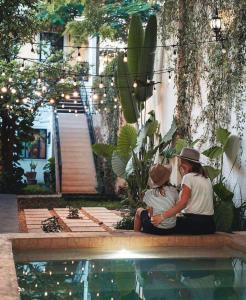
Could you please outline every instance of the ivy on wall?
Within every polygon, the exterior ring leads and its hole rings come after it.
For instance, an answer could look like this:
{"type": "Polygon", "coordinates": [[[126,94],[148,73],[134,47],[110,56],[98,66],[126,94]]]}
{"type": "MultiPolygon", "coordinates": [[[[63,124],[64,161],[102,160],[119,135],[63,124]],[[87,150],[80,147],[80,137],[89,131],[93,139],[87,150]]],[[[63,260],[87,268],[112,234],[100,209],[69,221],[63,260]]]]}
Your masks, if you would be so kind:
{"type": "Polygon", "coordinates": [[[245,28],[246,12],[245,1],[241,0],[236,1],[228,0],[223,0],[219,2],[203,0],[198,1],[192,0],[167,0],[162,10],[160,17],[160,21],[161,35],[163,44],[170,44],[171,41],[179,46],[173,50],[178,54],[174,57],[175,73],[175,80],[177,91],[177,101],[176,110],[177,124],[178,128],[177,133],[178,137],[191,139],[192,135],[202,123],[204,127],[204,132],[203,141],[209,140],[213,144],[217,128],[222,127],[227,127],[230,125],[231,113],[234,112],[236,117],[236,123],[235,127],[241,137],[242,136],[245,122],[245,114],[242,108],[245,98],[245,68],[244,64],[246,32],[245,28]],[[219,15],[222,19],[223,25],[222,31],[224,41],[214,41],[213,33],[210,25],[210,21],[216,6],[219,11],[219,15]],[[193,120],[191,114],[195,104],[200,106],[201,112],[196,120],[193,120]],[[201,82],[207,86],[207,93],[205,101],[202,97],[201,88],[201,82]],[[222,46],[226,50],[222,51],[222,46]]]}

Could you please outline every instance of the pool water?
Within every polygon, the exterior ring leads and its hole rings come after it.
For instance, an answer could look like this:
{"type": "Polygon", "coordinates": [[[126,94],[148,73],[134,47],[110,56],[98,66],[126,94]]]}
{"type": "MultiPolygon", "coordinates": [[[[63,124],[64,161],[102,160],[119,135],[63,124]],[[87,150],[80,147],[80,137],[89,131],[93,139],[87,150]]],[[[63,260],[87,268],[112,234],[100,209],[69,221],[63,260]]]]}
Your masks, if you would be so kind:
{"type": "Polygon", "coordinates": [[[246,264],[241,258],[191,259],[150,259],[142,258],[140,259],[101,259],[57,261],[17,262],[16,267],[19,289],[21,299],[50,299],[117,300],[115,299],[126,300],[142,299],[151,300],[237,300],[246,300],[246,264]]]}

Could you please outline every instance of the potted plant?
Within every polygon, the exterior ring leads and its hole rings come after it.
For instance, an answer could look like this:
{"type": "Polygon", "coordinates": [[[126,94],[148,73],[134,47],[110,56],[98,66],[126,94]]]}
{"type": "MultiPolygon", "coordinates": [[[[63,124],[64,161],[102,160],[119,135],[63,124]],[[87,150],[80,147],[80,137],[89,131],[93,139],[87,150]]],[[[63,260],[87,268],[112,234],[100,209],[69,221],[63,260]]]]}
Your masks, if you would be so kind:
{"type": "Polygon", "coordinates": [[[36,170],[37,164],[38,163],[34,163],[32,160],[30,164],[30,170],[32,171],[27,172],[24,174],[27,179],[27,183],[30,184],[36,184],[37,182],[36,178],[36,174],[37,174],[35,170],[36,170]]]}

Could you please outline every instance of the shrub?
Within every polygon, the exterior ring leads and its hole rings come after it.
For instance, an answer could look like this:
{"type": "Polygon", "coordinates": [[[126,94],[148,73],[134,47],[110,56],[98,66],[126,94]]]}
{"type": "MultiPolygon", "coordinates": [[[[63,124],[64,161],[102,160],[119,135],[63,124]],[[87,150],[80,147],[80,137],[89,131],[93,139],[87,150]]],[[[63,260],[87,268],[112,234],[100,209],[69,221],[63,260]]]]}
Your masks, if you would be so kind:
{"type": "Polygon", "coordinates": [[[134,216],[124,216],[121,221],[117,222],[116,226],[114,227],[117,229],[133,230],[134,226],[134,216]]]}
{"type": "Polygon", "coordinates": [[[38,184],[34,184],[36,185],[28,185],[22,189],[22,193],[27,195],[31,195],[46,194],[50,194],[49,190],[43,186],[38,184]]]}

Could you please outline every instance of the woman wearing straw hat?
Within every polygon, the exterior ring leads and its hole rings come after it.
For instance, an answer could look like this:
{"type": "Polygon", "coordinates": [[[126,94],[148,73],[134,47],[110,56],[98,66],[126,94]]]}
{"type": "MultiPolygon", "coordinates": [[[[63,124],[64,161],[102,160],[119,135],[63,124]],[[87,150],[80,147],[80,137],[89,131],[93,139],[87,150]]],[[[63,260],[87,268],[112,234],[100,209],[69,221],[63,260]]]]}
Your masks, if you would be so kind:
{"type": "Polygon", "coordinates": [[[177,217],[176,228],[176,233],[197,234],[209,234],[215,232],[215,227],[213,215],[214,215],[213,198],[213,191],[212,184],[200,162],[200,153],[194,149],[190,148],[184,148],[179,156],[180,162],[180,172],[183,176],[181,185],[182,187],[179,198],[175,206],[168,210],[152,217],[151,221],[154,226],[158,226],[158,224],[171,217],[172,217],[181,212],[183,213],[181,216],[177,217]]]}
{"type": "Polygon", "coordinates": [[[171,172],[170,168],[168,166],[164,166],[160,164],[156,164],[150,169],[149,176],[149,185],[152,189],[147,190],[143,198],[143,202],[147,205],[147,209],[138,208],[135,216],[134,225],[134,231],[142,231],[146,233],[161,235],[173,234],[175,231],[176,219],[175,215],[167,219],[160,221],[156,227],[151,222],[151,216],[159,214],[164,211],[165,211],[174,206],[176,201],[178,198],[178,194],[176,189],[168,185],[169,183],[171,172]]]}

